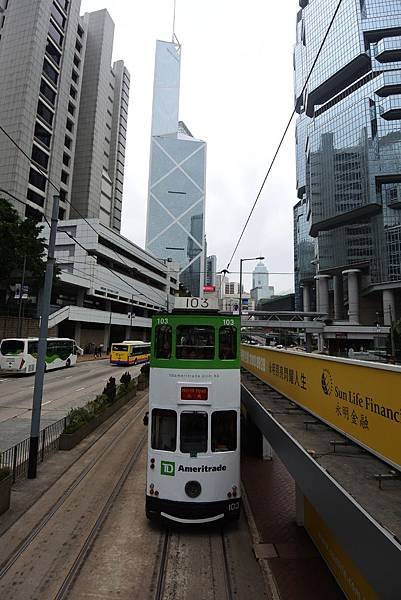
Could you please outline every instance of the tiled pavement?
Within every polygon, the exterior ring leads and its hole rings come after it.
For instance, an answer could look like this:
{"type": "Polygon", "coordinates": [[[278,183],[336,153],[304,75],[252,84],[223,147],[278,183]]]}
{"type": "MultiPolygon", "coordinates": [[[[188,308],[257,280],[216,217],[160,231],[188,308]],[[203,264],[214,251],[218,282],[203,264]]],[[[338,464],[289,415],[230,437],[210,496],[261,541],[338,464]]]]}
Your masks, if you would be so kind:
{"type": "Polygon", "coordinates": [[[295,524],[295,483],[279,459],[275,455],[272,461],[265,461],[247,453],[242,460],[242,477],[262,544],[268,544],[265,546],[259,545],[255,552],[265,553],[269,556],[268,563],[275,580],[281,600],[344,600],[344,596],[304,529],[295,524]]]}

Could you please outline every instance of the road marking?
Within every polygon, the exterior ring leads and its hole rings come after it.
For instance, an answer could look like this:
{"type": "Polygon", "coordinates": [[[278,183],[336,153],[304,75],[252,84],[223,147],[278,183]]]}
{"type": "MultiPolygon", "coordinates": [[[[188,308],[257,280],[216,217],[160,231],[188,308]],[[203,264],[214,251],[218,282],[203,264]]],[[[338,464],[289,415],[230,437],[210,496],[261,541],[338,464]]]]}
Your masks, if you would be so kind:
{"type": "Polygon", "coordinates": [[[42,406],[46,405],[54,401],[55,400],[52,400],[42,403],[42,406]]]}
{"type": "Polygon", "coordinates": [[[75,390],[76,391],[80,391],[86,389],[85,387],[82,387],[75,390]]]}
{"type": "Polygon", "coordinates": [[[66,379],[74,377],[72,376],[74,375],[69,375],[64,378],[66,379]]]}

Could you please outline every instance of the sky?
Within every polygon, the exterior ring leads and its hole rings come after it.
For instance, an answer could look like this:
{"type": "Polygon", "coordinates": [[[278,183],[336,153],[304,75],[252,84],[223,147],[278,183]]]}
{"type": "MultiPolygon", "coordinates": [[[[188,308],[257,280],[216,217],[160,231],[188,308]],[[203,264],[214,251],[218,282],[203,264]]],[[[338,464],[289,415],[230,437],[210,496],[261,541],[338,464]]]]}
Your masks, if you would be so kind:
{"type": "MultiPolygon", "coordinates": [[[[297,0],[246,0],[176,0],[175,34],[182,46],[180,104],[179,118],[184,121],[194,136],[207,142],[206,217],[207,253],[217,255],[218,270],[226,267],[256,197],[293,107],[293,77],[292,54],[295,37],[295,20],[299,6],[297,0]]],[[[171,41],[172,35],[174,0],[81,0],[81,13],[107,8],[115,24],[113,60],[123,59],[131,76],[122,224],[122,234],[143,248],[145,239],[154,61],[156,39],[171,41]]],[[[239,281],[239,259],[263,255],[276,293],[293,290],[293,233],[292,208],[296,201],[294,124],[293,123],[230,267],[230,280],[239,281]]],[[[257,261],[244,263],[244,286],[248,291],[251,286],[251,272],[257,261]]]]}

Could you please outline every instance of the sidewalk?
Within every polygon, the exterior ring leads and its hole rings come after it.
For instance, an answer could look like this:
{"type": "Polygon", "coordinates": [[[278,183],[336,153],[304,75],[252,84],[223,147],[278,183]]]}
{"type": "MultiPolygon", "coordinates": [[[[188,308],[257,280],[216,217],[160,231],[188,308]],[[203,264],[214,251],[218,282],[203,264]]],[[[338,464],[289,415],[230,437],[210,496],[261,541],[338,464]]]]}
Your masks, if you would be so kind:
{"type": "Polygon", "coordinates": [[[77,358],[77,362],[82,362],[93,361],[104,360],[109,359],[109,354],[102,355],[101,357],[94,357],[93,354],[85,354],[83,355],[78,355],[77,358]]]}
{"type": "Polygon", "coordinates": [[[295,496],[295,483],[276,454],[270,462],[249,454],[242,457],[242,480],[246,490],[260,540],[260,544],[255,545],[255,555],[267,562],[267,566],[274,578],[280,600],[344,600],[344,595],[304,529],[296,525],[295,496]]]}

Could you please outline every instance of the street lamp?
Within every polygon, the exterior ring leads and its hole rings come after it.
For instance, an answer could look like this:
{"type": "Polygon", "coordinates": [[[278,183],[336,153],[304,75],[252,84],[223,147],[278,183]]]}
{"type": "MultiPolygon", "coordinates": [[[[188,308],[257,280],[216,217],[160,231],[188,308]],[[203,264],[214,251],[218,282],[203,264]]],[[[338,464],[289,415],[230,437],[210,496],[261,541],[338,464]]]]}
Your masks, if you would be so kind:
{"type": "Polygon", "coordinates": [[[244,261],[257,260],[264,260],[264,256],[259,256],[261,257],[244,258],[240,259],[240,279],[239,288],[240,286],[239,293],[239,314],[241,317],[242,313],[242,264],[244,261]]]}

